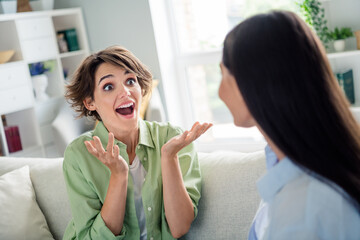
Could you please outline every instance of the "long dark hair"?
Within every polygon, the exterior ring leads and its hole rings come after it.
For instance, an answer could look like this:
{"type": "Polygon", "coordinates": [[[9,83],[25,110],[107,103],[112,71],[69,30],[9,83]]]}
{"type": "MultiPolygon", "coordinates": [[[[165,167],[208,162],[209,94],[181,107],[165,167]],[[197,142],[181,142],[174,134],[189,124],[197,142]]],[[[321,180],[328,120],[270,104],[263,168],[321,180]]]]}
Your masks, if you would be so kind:
{"type": "Polygon", "coordinates": [[[297,165],[324,181],[338,185],[350,196],[353,203],[359,210],[360,198],[360,129],[349,108],[349,104],[337,83],[327,59],[326,53],[321,43],[312,31],[296,14],[285,11],[274,11],[267,14],[256,15],[244,21],[235,27],[227,36],[224,43],[223,56],[223,63],[234,76],[240,91],[251,114],[268,137],[297,165]]]}

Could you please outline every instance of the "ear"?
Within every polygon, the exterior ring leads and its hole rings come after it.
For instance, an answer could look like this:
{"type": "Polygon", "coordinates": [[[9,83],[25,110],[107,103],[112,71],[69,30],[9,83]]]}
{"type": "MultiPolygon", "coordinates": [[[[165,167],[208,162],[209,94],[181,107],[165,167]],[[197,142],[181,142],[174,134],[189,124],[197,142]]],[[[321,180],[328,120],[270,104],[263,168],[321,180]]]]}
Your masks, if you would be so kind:
{"type": "Polygon", "coordinates": [[[83,101],[83,103],[86,108],[91,111],[95,111],[96,109],[94,101],[91,97],[86,97],[83,101]]]}

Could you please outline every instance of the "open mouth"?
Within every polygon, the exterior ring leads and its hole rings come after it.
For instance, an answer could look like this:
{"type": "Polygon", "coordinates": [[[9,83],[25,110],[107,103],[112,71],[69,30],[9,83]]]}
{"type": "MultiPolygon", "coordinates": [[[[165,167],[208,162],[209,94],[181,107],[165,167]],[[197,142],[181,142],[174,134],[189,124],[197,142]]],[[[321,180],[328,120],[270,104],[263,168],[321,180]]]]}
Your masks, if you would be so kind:
{"type": "Polygon", "coordinates": [[[122,115],[131,115],[134,111],[134,103],[129,103],[125,104],[116,109],[116,112],[122,115]]]}

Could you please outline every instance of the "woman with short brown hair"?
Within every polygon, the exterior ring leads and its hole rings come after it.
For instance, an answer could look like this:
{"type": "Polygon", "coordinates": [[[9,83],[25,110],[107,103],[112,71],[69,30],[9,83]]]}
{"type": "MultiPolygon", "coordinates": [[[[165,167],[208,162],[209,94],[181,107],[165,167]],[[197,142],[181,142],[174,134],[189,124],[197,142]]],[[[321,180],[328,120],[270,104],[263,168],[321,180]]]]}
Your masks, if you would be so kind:
{"type": "Polygon", "coordinates": [[[145,66],[130,52],[122,47],[114,46],[89,56],[83,62],[76,72],[72,82],[67,87],[66,96],[80,116],[93,116],[99,121],[94,130],[79,137],[67,146],[65,153],[63,170],[73,217],[66,230],[64,239],[170,239],[179,238],[187,232],[196,215],[201,188],[201,175],[197,155],[192,143],[212,125],[195,123],[191,130],[183,132],[180,128],[167,123],[150,122],[140,119],[139,112],[143,96],[147,94],[151,86],[152,76],[145,66]]]}

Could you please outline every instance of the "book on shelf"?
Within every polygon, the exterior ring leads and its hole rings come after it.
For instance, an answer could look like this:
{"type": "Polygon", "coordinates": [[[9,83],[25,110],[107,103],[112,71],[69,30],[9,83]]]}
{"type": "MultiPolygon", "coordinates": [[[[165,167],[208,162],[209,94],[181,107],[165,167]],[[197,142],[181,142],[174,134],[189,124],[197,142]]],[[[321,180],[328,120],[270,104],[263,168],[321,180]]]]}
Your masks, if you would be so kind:
{"type": "Polygon", "coordinates": [[[8,147],[9,153],[11,153],[22,150],[22,146],[20,137],[19,130],[18,126],[4,126],[4,130],[7,143],[8,147]]]}
{"type": "Polygon", "coordinates": [[[60,52],[76,51],[80,49],[79,47],[76,30],[75,28],[71,28],[73,29],[68,29],[60,31],[57,32],[57,35],[60,52]],[[65,48],[65,44],[66,42],[66,46],[65,48]]]}
{"type": "Polygon", "coordinates": [[[352,69],[345,71],[336,73],[336,76],[338,80],[339,84],[345,95],[351,104],[353,104],[355,103],[354,84],[353,73],[352,69]]]}
{"type": "Polygon", "coordinates": [[[69,51],[68,48],[67,43],[66,41],[64,32],[58,32],[57,35],[57,39],[59,50],[60,53],[64,53],[69,51]]]}

